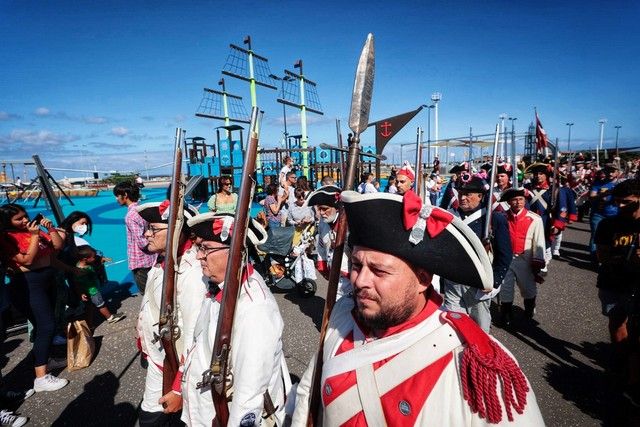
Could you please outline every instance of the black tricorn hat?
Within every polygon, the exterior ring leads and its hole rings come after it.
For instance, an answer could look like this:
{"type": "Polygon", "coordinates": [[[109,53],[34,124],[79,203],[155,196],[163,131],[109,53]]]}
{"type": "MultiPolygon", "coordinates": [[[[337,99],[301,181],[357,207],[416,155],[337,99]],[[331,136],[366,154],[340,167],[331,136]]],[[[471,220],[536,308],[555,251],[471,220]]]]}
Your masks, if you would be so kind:
{"type": "Polygon", "coordinates": [[[489,189],[489,185],[484,178],[478,175],[471,175],[467,180],[462,182],[462,184],[458,187],[458,191],[466,192],[471,193],[486,193],[489,189]]]}
{"type": "Polygon", "coordinates": [[[511,174],[513,170],[513,166],[509,163],[505,163],[503,162],[497,164],[497,168],[496,173],[499,174],[511,174]]]}
{"type": "MultiPolygon", "coordinates": [[[[188,224],[194,234],[206,241],[214,241],[225,244],[230,244],[234,228],[234,220],[235,218],[233,214],[226,213],[217,214],[213,212],[207,212],[193,217],[189,219],[188,224]]],[[[252,217],[249,221],[249,226],[247,232],[247,241],[255,246],[265,243],[267,238],[267,233],[263,226],[254,219],[252,217]]]]}
{"type": "Polygon", "coordinates": [[[462,163],[461,163],[452,167],[449,171],[449,173],[457,173],[455,174],[465,171],[469,172],[469,164],[468,162],[464,162],[462,163]]]}
{"type": "Polygon", "coordinates": [[[408,192],[403,196],[385,193],[376,193],[362,194],[352,191],[344,191],[340,197],[346,212],[349,229],[349,241],[354,246],[362,246],[396,256],[415,266],[458,283],[488,290],[493,289],[493,272],[488,256],[481,242],[474,232],[458,218],[445,210],[428,205],[423,205],[421,200],[414,192],[408,192]]]}
{"type": "Polygon", "coordinates": [[[510,188],[503,193],[502,194],[500,200],[502,202],[507,202],[511,199],[518,196],[525,197],[525,189],[523,188],[515,189],[517,188],[510,188]]]}
{"type": "MultiPolygon", "coordinates": [[[[140,216],[149,223],[168,223],[169,208],[170,204],[169,199],[162,202],[157,202],[147,203],[137,206],[136,209],[140,216]]],[[[185,204],[183,208],[185,221],[186,220],[198,215],[198,211],[195,207],[185,204]]]]}
{"type": "Polygon", "coordinates": [[[307,206],[314,206],[319,205],[335,207],[338,205],[339,199],[339,195],[342,191],[342,189],[334,185],[327,185],[317,189],[309,194],[307,198],[307,206]]]}
{"type": "Polygon", "coordinates": [[[542,163],[538,162],[539,163],[534,163],[527,167],[526,171],[524,172],[529,173],[537,173],[541,172],[547,175],[548,176],[552,175],[553,171],[552,167],[550,164],[546,163],[542,163]]]}

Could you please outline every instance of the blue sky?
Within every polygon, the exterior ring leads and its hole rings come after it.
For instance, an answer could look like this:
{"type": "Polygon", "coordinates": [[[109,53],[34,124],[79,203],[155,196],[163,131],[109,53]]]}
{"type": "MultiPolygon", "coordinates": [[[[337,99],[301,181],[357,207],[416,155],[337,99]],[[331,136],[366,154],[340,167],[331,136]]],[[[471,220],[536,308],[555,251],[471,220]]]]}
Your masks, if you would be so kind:
{"type": "MultiPolygon", "coordinates": [[[[640,3],[631,1],[594,2],[418,1],[413,2],[369,1],[334,2],[106,1],[97,2],[5,0],[0,5],[0,160],[25,159],[38,152],[46,166],[144,171],[146,157],[149,167],[170,161],[175,126],[186,128],[188,137],[202,136],[213,142],[218,122],[194,117],[205,86],[215,88],[232,42],[241,46],[244,36],[251,35],[254,51],[268,58],[272,73],[279,74],[303,58],[305,74],[317,83],[324,116],[309,115],[309,144],[335,143],[335,118],[341,118],[345,135],[355,65],[368,31],[375,34],[376,74],[370,121],[406,112],[428,102],[432,92],[441,91],[439,128],[441,138],[467,135],[471,126],[475,134],[490,133],[502,112],[517,118],[515,131],[522,131],[534,118],[535,105],[549,136],[566,146],[567,122],[573,122],[571,147],[592,148],[599,138],[598,118],[606,118],[605,145],[614,146],[616,124],[621,126],[619,146],[640,146],[639,96],[640,92],[640,3]]],[[[278,146],[282,133],[282,107],[274,90],[258,89],[258,103],[265,112],[261,144],[268,147],[278,146]]],[[[398,144],[415,141],[415,126],[426,127],[427,117],[424,110],[392,141],[385,154],[399,162],[398,144]]],[[[227,90],[244,97],[245,106],[250,107],[249,84],[227,78],[227,90]]],[[[299,119],[291,107],[287,111],[289,134],[300,133],[299,119]]],[[[373,145],[374,132],[368,131],[361,136],[365,145],[373,145]]]]}

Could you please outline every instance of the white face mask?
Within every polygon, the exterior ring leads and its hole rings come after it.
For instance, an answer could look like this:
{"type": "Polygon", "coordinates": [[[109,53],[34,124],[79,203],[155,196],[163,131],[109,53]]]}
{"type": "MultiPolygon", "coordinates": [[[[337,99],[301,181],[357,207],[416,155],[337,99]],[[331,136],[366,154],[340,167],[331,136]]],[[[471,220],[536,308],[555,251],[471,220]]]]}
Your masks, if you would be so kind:
{"type": "Polygon", "coordinates": [[[79,225],[72,227],[72,230],[80,236],[83,236],[88,230],[88,226],[85,224],[81,224],[83,225],[79,225]]]}

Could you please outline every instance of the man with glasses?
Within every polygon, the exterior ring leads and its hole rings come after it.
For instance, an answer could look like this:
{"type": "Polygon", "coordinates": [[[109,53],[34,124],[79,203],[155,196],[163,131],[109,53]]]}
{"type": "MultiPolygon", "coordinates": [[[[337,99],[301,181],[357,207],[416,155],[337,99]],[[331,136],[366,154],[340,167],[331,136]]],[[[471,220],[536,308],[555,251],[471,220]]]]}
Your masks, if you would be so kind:
{"type": "MultiPolygon", "coordinates": [[[[169,208],[170,204],[168,200],[161,203],[147,203],[138,207],[137,211],[148,224],[144,235],[148,243],[148,251],[158,255],[158,263],[152,267],[149,273],[136,328],[138,337],[138,343],[143,356],[149,361],[146,376],[144,396],[140,406],[139,423],[141,427],[147,426],[168,425],[179,421],[182,402],[180,391],[180,374],[176,375],[173,390],[163,396],[163,367],[165,354],[161,341],[157,338],[164,276],[164,257],[166,248],[169,208]]],[[[175,342],[176,352],[179,356],[191,341],[199,308],[206,292],[206,287],[200,265],[196,258],[196,251],[190,239],[190,231],[186,223],[188,219],[198,214],[192,207],[185,205],[183,213],[185,221],[179,236],[177,279],[175,285],[175,324],[181,333],[175,342]]]]}
{"type": "MultiPolygon", "coordinates": [[[[283,425],[285,396],[291,385],[282,347],[283,321],[277,303],[261,277],[250,263],[243,267],[241,289],[238,297],[231,340],[231,354],[229,359],[231,368],[232,390],[229,405],[228,426],[253,426],[263,423],[269,425],[283,425]]],[[[187,222],[196,237],[197,258],[208,281],[208,293],[202,304],[189,348],[184,354],[184,366],[182,378],[182,393],[184,400],[182,419],[189,426],[210,426],[216,414],[209,384],[202,384],[203,374],[210,366],[218,318],[222,309],[221,305],[227,265],[231,255],[230,247],[234,226],[234,217],[228,214],[217,215],[210,212],[196,216],[187,222]]],[[[251,219],[247,235],[248,243],[255,245],[266,242],[267,232],[255,221],[251,219]]]]}

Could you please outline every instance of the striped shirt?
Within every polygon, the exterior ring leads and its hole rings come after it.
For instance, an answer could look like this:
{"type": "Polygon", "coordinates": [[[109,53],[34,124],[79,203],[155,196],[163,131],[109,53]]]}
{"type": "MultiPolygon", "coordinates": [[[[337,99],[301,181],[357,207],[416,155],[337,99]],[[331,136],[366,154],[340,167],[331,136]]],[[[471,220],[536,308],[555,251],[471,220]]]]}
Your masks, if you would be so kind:
{"type": "Polygon", "coordinates": [[[127,232],[127,243],[128,265],[130,270],[140,268],[153,267],[157,255],[144,253],[148,243],[146,239],[143,235],[146,228],[146,222],[138,213],[136,209],[139,203],[135,202],[128,206],[128,211],[125,217],[125,221],[127,232]]]}

